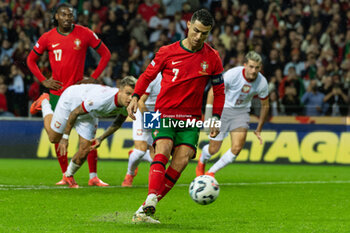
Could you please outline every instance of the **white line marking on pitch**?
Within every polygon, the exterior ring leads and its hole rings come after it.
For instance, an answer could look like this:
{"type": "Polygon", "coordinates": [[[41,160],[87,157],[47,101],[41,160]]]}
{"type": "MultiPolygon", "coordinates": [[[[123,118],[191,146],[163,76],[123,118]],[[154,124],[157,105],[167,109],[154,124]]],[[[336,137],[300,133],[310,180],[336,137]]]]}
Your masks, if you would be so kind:
{"type": "MultiPolygon", "coordinates": [[[[221,183],[220,186],[244,186],[267,185],[284,185],[307,184],[349,184],[350,180],[341,180],[339,181],[287,181],[265,182],[254,182],[248,183],[250,182],[232,183],[221,183]]],[[[70,189],[66,186],[58,186],[36,185],[10,185],[0,184],[0,191],[13,190],[43,190],[66,189],[70,189]]],[[[137,188],[146,188],[149,186],[147,185],[135,185],[132,187],[137,188]]],[[[115,185],[117,186],[113,186],[103,187],[104,188],[123,188],[119,185],[115,185]]],[[[190,184],[178,184],[175,186],[185,187],[189,185],[190,184]]],[[[92,188],[94,187],[86,186],[80,186],[79,189],[84,188],[92,188]]],[[[124,188],[127,189],[129,188],[124,188]]]]}

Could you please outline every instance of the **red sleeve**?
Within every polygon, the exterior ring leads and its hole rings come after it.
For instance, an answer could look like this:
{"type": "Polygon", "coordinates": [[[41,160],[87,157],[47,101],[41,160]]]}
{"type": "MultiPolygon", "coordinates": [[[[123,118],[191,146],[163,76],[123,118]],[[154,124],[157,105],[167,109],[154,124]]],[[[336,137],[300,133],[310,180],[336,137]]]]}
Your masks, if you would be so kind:
{"type": "Polygon", "coordinates": [[[225,88],[222,73],[224,71],[221,59],[217,51],[215,49],[215,70],[213,71],[212,82],[214,95],[213,112],[213,116],[217,116],[220,120],[225,101],[225,88]]]}
{"type": "Polygon", "coordinates": [[[93,31],[88,28],[84,27],[86,30],[86,36],[89,42],[89,46],[90,46],[95,49],[97,50],[101,44],[102,42],[99,38],[93,31]]]}
{"type": "Polygon", "coordinates": [[[37,64],[38,63],[36,63],[39,58],[39,54],[33,49],[29,54],[27,58],[27,65],[30,70],[35,77],[37,77],[40,82],[46,80],[46,77],[41,73],[37,64]]]}
{"type": "Polygon", "coordinates": [[[100,75],[102,72],[106,67],[110,59],[111,55],[110,51],[109,50],[102,41],[100,45],[97,50],[97,51],[101,57],[101,58],[97,67],[91,76],[95,79],[97,79],[100,75]]]}
{"type": "Polygon", "coordinates": [[[214,103],[213,101],[213,116],[215,116],[219,118],[220,120],[221,116],[225,101],[225,88],[224,84],[221,73],[220,75],[217,75],[214,77],[221,76],[222,82],[217,84],[216,84],[213,83],[214,103]]]}
{"type": "Polygon", "coordinates": [[[217,50],[213,50],[215,51],[215,69],[213,75],[215,75],[222,74],[224,70],[223,65],[221,59],[217,50]]]}
{"type": "Polygon", "coordinates": [[[166,49],[165,47],[161,47],[152,61],[147,67],[144,73],[142,73],[137,82],[135,87],[133,96],[137,96],[139,98],[144,94],[147,88],[152,81],[156,78],[158,74],[164,67],[165,62],[166,58],[166,49]]]}
{"type": "Polygon", "coordinates": [[[44,33],[39,39],[36,43],[34,47],[33,46],[33,50],[39,55],[42,55],[47,49],[48,41],[47,37],[49,37],[48,31],[47,33],[44,33]]]}

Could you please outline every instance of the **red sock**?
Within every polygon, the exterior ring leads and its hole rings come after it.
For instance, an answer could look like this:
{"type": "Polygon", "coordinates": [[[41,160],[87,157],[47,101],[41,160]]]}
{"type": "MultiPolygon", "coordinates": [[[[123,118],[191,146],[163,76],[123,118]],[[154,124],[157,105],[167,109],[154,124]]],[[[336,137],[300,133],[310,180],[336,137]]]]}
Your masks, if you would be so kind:
{"type": "Polygon", "coordinates": [[[149,189],[148,194],[157,194],[160,190],[163,185],[164,187],[164,182],[165,168],[168,161],[168,159],[165,155],[161,154],[156,154],[151,165],[149,175],[149,189]]]}
{"type": "Polygon", "coordinates": [[[97,173],[97,150],[94,150],[90,151],[87,158],[89,167],[89,172],[92,173],[97,173]]]}
{"type": "Polygon", "coordinates": [[[65,173],[67,169],[68,165],[68,163],[67,154],[63,155],[61,155],[58,151],[58,147],[59,143],[55,144],[55,149],[58,161],[60,165],[62,173],[65,173]]]}
{"type": "Polygon", "coordinates": [[[161,195],[158,197],[158,201],[160,201],[173,187],[179,178],[181,174],[181,173],[175,170],[170,166],[169,166],[166,172],[164,180],[164,184],[160,190],[157,194],[157,195],[161,195]]]}

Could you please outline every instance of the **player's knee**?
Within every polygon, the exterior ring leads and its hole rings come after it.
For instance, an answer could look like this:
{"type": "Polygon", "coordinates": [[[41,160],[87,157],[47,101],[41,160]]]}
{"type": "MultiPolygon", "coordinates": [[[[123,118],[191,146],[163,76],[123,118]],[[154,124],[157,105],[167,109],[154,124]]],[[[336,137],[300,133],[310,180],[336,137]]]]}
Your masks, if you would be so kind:
{"type": "Polygon", "coordinates": [[[49,136],[49,140],[50,142],[55,144],[60,142],[60,138],[54,135],[47,135],[49,136]]]}
{"type": "Polygon", "coordinates": [[[147,147],[148,147],[147,143],[143,144],[135,144],[135,149],[145,152],[147,151],[147,147]]]}
{"type": "Polygon", "coordinates": [[[242,146],[240,145],[234,145],[231,147],[231,151],[234,155],[238,155],[242,149],[242,146]]]}
{"type": "Polygon", "coordinates": [[[190,158],[185,156],[180,158],[174,160],[174,158],[171,164],[172,168],[173,168],[178,171],[183,171],[185,167],[186,167],[189,162],[190,158]]]}
{"type": "Polygon", "coordinates": [[[81,158],[83,159],[87,157],[90,151],[90,147],[88,146],[84,147],[79,149],[81,153],[79,153],[81,158]]]}
{"type": "Polygon", "coordinates": [[[216,154],[219,150],[220,147],[215,145],[210,145],[208,149],[210,155],[212,155],[216,154]]]}

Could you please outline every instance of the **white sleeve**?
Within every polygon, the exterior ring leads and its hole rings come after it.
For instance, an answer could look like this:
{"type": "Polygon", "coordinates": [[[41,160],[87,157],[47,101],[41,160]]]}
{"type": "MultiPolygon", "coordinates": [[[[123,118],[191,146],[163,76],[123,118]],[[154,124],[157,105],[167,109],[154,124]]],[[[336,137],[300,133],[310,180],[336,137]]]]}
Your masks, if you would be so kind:
{"type": "Polygon", "coordinates": [[[82,102],[82,106],[84,110],[84,111],[88,113],[93,111],[102,109],[103,107],[103,103],[102,105],[101,101],[93,100],[89,99],[82,102]]]}

